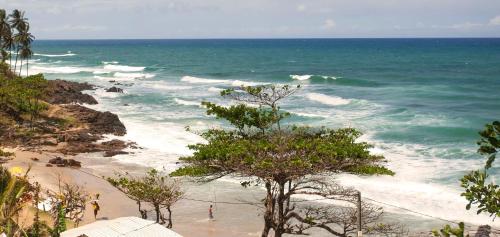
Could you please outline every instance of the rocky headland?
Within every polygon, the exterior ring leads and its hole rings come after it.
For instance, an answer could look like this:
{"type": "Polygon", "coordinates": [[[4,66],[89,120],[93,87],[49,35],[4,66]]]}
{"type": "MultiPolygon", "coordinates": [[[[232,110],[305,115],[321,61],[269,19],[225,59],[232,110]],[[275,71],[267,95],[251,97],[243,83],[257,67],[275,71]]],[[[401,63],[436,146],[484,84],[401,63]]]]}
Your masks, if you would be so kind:
{"type": "Polygon", "coordinates": [[[96,99],[83,91],[96,89],[93,85],[86,83],[80,83],[61,80],[50,80],[41,98],[46,103],[47,109],[36,118],[31,118],[20,116],[14,116],[8,111],[0,111],[0,147],[17,147],[29,151],[38,151],[51,150],[66,155],[74,155],[82,153],[101,152],[107,157],[128,153],[123,150],[130,147],[137,148],[136,144],[116,139],[102,142],[107,134],[122,136],[126,134],[126,128],[116,114],[94,110],[83,106],[83,104],[93,105],[98,103],[96,99]]]}

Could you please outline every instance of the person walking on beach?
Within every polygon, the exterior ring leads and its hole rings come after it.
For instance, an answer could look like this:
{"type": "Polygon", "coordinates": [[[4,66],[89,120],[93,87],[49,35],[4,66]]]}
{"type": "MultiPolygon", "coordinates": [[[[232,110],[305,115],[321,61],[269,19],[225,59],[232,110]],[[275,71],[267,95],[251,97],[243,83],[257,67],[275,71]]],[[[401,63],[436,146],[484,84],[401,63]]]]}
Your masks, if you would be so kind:
{"type": "Polygon", "coordinates": [[[210,205],[209,210],[209,220],[213,220],[214,219],[213,212],[213,207],[214,206],[210,205]]]}
{"type": "Polygon", "coordinates": [[[100,211],[99,200],[99,196],[101,195],[97,194],[96,195],[96,199],[91,202],[93,209],[95,220],[97,220],[97,216],[99,211],[100,211]]]}

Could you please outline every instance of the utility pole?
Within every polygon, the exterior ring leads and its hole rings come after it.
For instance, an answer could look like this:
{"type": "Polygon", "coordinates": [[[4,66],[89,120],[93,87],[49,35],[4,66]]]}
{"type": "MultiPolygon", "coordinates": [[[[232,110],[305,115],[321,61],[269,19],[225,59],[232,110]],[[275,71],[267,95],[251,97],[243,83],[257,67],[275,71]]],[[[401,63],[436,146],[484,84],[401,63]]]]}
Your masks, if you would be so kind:
{"type": "Polygon", "coordinates": [[[362,224],[361,217],[362,219],[361,210],[361,193],[362,192],[358,191],[357,196],[357,236],[360,237],[362,236],[362,224]]]}

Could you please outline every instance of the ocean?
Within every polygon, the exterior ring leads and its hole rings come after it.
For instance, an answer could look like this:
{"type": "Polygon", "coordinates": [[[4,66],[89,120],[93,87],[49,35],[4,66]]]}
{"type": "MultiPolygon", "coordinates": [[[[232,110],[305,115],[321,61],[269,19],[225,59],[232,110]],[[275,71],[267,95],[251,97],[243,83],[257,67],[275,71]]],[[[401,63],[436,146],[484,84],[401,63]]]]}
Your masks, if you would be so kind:
{"type": "MultiPolygon", "coordinates": [[[[125,139],[137,142],[144,149],[129,155],[122,155],[112,158],[119,162],[172,170],[178,167],[177,158],[191,154],[186,145],[204,141],[195,133],[211,127],[226,127],[226,123],[207,115],[199,103],[204,100],[225,103],[219,96],[219,90],[242,85],[280,84],[302,85],[300,91],[284,102],[281,108],[293,114],[287,123],[317,126],[358,128],[364,134],[360,140],[374,144],[373,152],[384,155],[388,160],[388,167],[397,173],[394,177],[361,177],[344,174],[337,176],[337,182],[360,189],[365,197],[423,213],[434,217],[480,224],[490,223],[491,218],[465,210],[466,201],[460,195],[460,177],[470,170],[482,167],[485,159],[476,153],[478,133],[486,123],[500,119],[500,39],[245,39],[215,40],[37,40],[34,45],[35,56],[30,62],[30,74],[44,73],[47,79],[62,79],[91,83],[100,87],[91,93],[101,103],[90,107],[117,113],[129,131],[125,139]],[[125,90],[123,94],[104,92],[116,83],[125,90]],[[188,125],[193,132],[185,131],[188,125]]],[[[498,166],[493,169],[493,179],[500,182],[498,166]]],[[[388,207],[387,211],[408,214],[405,210],[388,207]]]]}

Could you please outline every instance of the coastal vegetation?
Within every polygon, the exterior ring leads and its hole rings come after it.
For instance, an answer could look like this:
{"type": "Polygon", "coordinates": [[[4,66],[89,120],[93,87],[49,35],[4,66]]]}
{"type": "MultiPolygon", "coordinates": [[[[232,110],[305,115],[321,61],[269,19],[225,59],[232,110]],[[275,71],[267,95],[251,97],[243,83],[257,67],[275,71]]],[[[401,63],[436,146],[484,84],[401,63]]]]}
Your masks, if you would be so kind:
{"type": "MultiPolygon", "coordinates": [[[[384,157],[370,154],[370,144],[356,141],[362,133],[352,128],[333,129],[325,128],[316,128],[291,125],[284,126],[283,121],[290,115],[280,109],[280,102],[296,92],[300,87],[267,85],[254,87],[241,87],[240,90],[230,89],[221,92],[221,96],[231,99],[237,103],[228,107],[208,102],[201,103],[207,108],[207,114],[214,115],[218,118],[227,120],[234,128],[230,130],[211,129],[201,134],[208,142],[188,146],[195,152],[192,156],[180,158],[186,165],[170,174],[174,176],[195,176],[206,182],[230,175],[245,177],[251,180],[242,182],[243,186],[260,185],[265,186],[266,194],[262,201],[264,225],[261,236],[269,236],[271,229],[277,237],[287,234],[301,235],[311,228],[321,228],[336,236],[346,236],[357,232],[354,228],[342,228],[342,222],[332,210],[336,209],[330,205],[307,204],[307,202],[297,202],[296,195],[307,195],[326,200],[334,200],[350,203],[355,203],[358,192],[349,188],[342,187],[335,183],[332,176],[340,172],[346,172],[361,175],[391,175],[395,174],[384,166],[384,157]]],[[[363,223],[363,233],[376,233],[380,231],[388,235],[399,235],[403,230],[396,225],[382,224],[377,218],[370,223],[363,223]]]]}
{"type": "Polygon", "coordinates": [[[0,167],[0,233],[5,233],[8,237],[15,236],[21,236],[24,232],[24,231],[19,221],[19,213],[29,202],[31,198],[31,186],[27,179],[27,173],[18,176],[13,174],[4,167],[0,167]]]}
{"type": "Polygon", "coordinates": [[[496,121],[486,125],[484,130],[479,133],[481,137],[480,141],[478,141],[479,148],[478,153],[487,157],[487,158],[484,168],[481,170],[472,171],[461,179],[462,187],[466,190],[462,194],[469,203],[467,204],[466,209],[469,210],[474,204],[478,209],[477,214],[485,212],[494,218],[496,217],[500,217],[500,186],[492,181],[488,182],[489,174],[497,155],[500,151],[500,121],[496,121]]]}
{"type": "Polygon", "coordinates": [[[28,76],[29,70],[28,72],[29,60],[33,54],[31,47],[31,45],[35,38],[30,32],[30,25],[27,18],[24,16],[24,12],[17,9],[13,10],[11,14],[8,15],[4,9],[0,9],[0,41],[2,61],[5,62],[9,61],[9,65],[14,67],[12,71],[15,75],[19,71],[18,75],[21,76],[24,61],[26,64],[26,76],[28,76]],[[14,55],[15,53],[15,59],[13,59],[14,55]],[[19,67],[17,66],[19,61],[19,67]],[[12,64],[13,60],[14,64],[12,64]]]}
{"type": "Polygon", "coordinates": [[[171,178],[163,175],[158,171],[154,169],[150,169],[145,176],[139,177],[135,177],[123,175],[119,175],[117,178],[108,178],[108,182],[125,194],[131,199],[137,202],[140,214],[142,218],[147,219],[147,211],[142,209],[142,203],[148,203],[153,207],[156,214],[156,222],[164,224],[168,220],[167,227],[169,228],[173,228],[172,209],[173,205],[184,196],[184,191],[182,191],[179,180],[171,178]],[[165,218],[162,212],[162,209],[166,209],[169,217],[165,218]]]}
{"type": "MultiPolygon", "coordinates": [[[[500,216],[500,186],[493,181],[489,181],[489,172],[495,162],[496,156],[500,150],[500,121],[495,121],[490,124],[485,124],[485,129],[479,132],[481,138],[477,143],[479,146],[478,153],[487,157],[484,169],[472,171],[465,175],[461,180],[461,186],[466,190],[460,195],[464,197],[468,202],[465,209],[470,210],[473,206],[477,206],[477,214],[485,212],[489,214],[494,219],[500,216]]],[[[470,235],[464,235],[465,226],[464,222],[460,222],[457,227],[454,228],[448,225],[438,231],[433,229],[432,234],[437,237],[443,236],[446,237],[451,236],[462,237],[470,235]]]]}

